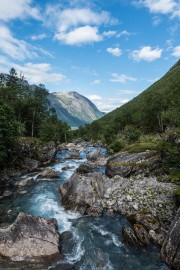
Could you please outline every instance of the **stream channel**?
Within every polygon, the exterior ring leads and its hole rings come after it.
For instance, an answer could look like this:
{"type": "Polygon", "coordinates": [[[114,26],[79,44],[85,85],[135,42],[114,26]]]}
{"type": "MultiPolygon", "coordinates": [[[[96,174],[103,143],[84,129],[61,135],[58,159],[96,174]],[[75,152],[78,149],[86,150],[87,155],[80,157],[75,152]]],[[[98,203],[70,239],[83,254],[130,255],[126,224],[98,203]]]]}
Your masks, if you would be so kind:
{"type": "MultiPolygon", "coordinates": [[[[34,180],[32,184],[23,188],[28,192],[25,194],[20,194],[12,189],[13,193],[11,197],[0,199],[0,209],[6,211],[10,209],[14,211],[21,211],[32,215],[39,216],[49,219],[56,218],[58,222],[58,229],[60,233],[68,230],[72,233],[72,237],[67,237],[63,244],[62,251],[65,257],[63,262],[59,262],[55,265],[51,266],[47,269],[58,270],[64,269],[87,270],[168,270],[169,268],[161,261],[158,248],[153,245],[149,247],[145,248],[126,247],[122,242],[121,229],[123,225],[130,225],[125,217],[119,215],[109,216],[105,214],[101,217],[97,217],[81,216],[80,214],[67,211],[62,206],[60,197],[59,186],[65,182],[73,173],[78,166],[86,161],[86,153],[93,151],[98,147],[89,147],[85,151],[80,153],[82,159],[64,159],[74,153],[67,150],[59,151],[56,156],[57,162],[48,167],[59,173],[59,179],[50,181],[36,181],[36,175],[33,176],[34,180]],[[67,264],[72,266],[72,268],[63,268],[67,264]],[[65,166],[69,166],[68,170],[62,170],[65,166]]],[[[20,268],[0,263],[0,269],[30,269],[25,267],[20,268]]],[[[22,179],[32,178],[32,175],[24,175],[22,179]]],[[[31,269],[43,269],[36,267],[31,267],[31,269]]],[[[100,149],[105,152],[105,147],[100,149]]],[[[104,167],[100,170],[104,173],[104,167]]]]}

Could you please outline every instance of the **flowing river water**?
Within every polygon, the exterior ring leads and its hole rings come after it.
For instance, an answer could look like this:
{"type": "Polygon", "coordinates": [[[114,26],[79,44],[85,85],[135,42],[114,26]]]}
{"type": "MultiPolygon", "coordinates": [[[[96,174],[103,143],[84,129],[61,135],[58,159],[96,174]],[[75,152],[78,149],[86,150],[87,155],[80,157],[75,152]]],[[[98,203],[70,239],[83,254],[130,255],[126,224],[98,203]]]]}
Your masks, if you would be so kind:
{"type": "MultiPolygon", "coordinates": [[[[57,154],[57,162],[49,167],[59,173],[59,179],[50,181],[36,181],[36,175],[32,176],[35,178],[32,184],[23,188],[28,192],[25,194],[19,194],[16,190],[11,197],[0,199],[0,209],[6,211],[10,209],[14,211],[21,211],[33,215],[40,216],[46,218],[56,218],[58,222],[58,229],[60,233],[67,231],[71,232],[70,236],[63,243],[62,251],[65,257],[63,262],[59,262],[55,265],[49,266],[49,269],[59,270],[66,269],[63,265],[67,264],[72,265],[74,270],[162,270],[170,269],[161,261],[158,249],[153,245],[149,247],[145,248],[126,247],[122,242],[121,229],[123,225],[129,225],[127,219],[119,215],[113,216],[109,216],[105,214],[101,217],[97,217],[81,216],[80,214],[67,211],[62,206],[60,197],[59,186],[69,179],[75,170],[80,164],[86,161],[86,153],[81,151],[82,160],[70,159],[64,159],[73,153],[69,151],[62,151],[57,154]],[[69,166],[67,170],[62,170],[65,166],[69,166]]],[[[8,266],[0,263],[0,269],[26,269],[26,267],[16,268],[8,266]]],[[[33,178],[30,174],[21,179],[33,178]]],[[[93,151],[97,148],[87,148],[88,151],[93,151]]],[[[102,152],[107,150],[101,148],[102,152]]]]}

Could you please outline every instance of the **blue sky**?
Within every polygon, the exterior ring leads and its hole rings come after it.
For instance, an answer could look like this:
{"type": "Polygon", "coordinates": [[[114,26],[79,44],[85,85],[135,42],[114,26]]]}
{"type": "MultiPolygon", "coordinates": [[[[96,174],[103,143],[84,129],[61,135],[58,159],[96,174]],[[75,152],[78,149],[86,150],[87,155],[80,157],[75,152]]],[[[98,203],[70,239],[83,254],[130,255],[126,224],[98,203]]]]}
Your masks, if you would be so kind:
{"type": "Polygon", "coordinates": [[[107,112],[120,106],[140,93],[166,73],[171,66],[180,58],[180,1],[176,0],[88,0],[73,0],[69,1],[61,0],[38,0],[0,0],[0,72],[7,72],[12,66],[32,84],[43,83],[50,92],[69,91],[76,91],[90,98],[100,110],[107,112]]]}

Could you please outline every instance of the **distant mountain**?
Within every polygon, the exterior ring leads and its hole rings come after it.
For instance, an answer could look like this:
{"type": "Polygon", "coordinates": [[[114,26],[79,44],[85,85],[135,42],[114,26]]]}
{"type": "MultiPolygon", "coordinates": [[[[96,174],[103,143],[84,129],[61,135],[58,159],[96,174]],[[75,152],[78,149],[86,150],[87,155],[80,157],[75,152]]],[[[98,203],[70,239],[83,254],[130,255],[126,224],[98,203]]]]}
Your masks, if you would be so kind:
{"type": "Polygon", "coordinates": [[[83,96],[78,93],[73,91],[74,92],[57,92],[51,93],[49,94],[49,98],[51,106],[55,108],[58,118],[66,122],[72,127],[77,127],[82,126],[86,124],[88,124],[100,118],[106,114],[104,113],[99,111],[95,105],[87,98],[83,96]]]}

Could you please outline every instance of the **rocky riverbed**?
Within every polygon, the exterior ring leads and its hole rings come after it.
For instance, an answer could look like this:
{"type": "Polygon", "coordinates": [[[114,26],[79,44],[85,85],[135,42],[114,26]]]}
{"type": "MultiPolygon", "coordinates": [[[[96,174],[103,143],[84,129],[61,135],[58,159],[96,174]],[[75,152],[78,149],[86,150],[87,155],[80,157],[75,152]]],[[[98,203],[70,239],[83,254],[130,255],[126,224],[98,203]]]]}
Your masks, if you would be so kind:
{"type": "MultiPolygon", "coordinates": [[[[117,269],[138,269],[142,270],[149,269],[157,270],[161,269],[162,263],[157,257],[158,251],[152,249],[151,243],[162,246],[161,253],[163,260],[173,268],[179,270],[179,255],[178,242],[173,239],[179,237],[179,215],[175,221],[175,225],[171,224],[170,233],[167,233],[171,222],[174,218],[177,209],[172,196],[176,186],[170,183],[161,183],[157,181],[156,173],[160,167],[160,160],[158,154],[149,152],[131,156],[128,152],[108,158],[104,148],[91,146],[85,142],[65,145],[61,145],[55,159],[55,163],[47,168],[40,167],[37,172],[32,172],[24,177],[17,179],[12,179],[6,187],[0,198],[1,212],[4,211],[1,223],[4,227],[0,229],[0,267],[21,269],[19,263],[23,263],[24,269],[47,269],[42,266],[48,260],[52,268],[60,270],[65,269],[99,269],[104,270],[117,269]],[[58,257],[58,261],[53,267],[51,262],[58,257]],[[16,220],[18,211],[29,214],[20,214],[16,220]],[[60,201],[58,187],[60,185],[61,197],[60,201]],[[147,165],[150,159],[151,170],[147,165]],[[64,237],[58,235],[65,231],[64,237]],[[16,219],[12,226],[6,223],[11,223],[16,219]],[[9,258],[9,262],[6,261],[5,257],[9,258]],[[124,215],[129,219],[129,224],[124,215]],[[28,267],[27,260],[31,263],[28,267]],[[42,219],[34,216],[42,216],[42,219]],[[49,239],[55,239],[48,243],[49,239]],[[142,256],[138,253],[144,252],[142,256]],[[139,165],[141,163],[147,166],[139,165]],[[20,257],[22,262],[18,261],[20,257]]],[[[163,265],[164,269],[170,269],[163,265]]]]}
{"type": "MultiPolygon", "coordinates": [[[[126,152],[115,155],[104,161],[106,165],[106,176],[102,173],[93,172],[93,168],[97,165],[102,162],[102,156],[96,152],[89,160],[86,164],[80,166],[75,173],[71,176],[67,182],[60,186],[60,191],[62,195],[62,202],[66,209],[76,211],[89,216],[101,216],[105,211],[109,214],[117,213],[128,217],[134,228],[123,228],[123,236],[125,244],[134,245],[147,245],[152,242],[160,246],[166,246],[167,250],[162,252],[163,259],[172,267],[179,270],[180,264],[179,258],[180,254],[180,250],[174,247],[173,257],[165,259],[165,253],[172,250],[172,246],[168,248],[168,244],[163,244],[164,241],[168,241],[166,237],[170,225],[174,220],[177,209],[173,196],[174,191],[177,189],[177,185],[170,183],[162,183],[157,180],[157,174],[161,166],[161,162],[159,154],[154,151],[147,151],[142,153],[132,154],[126,152]]],[[[179,234],[176,238],[180,237],[178,230],[180,231],[179,218],[176,218],[178,222],[175,234],[179,234]]]]}

